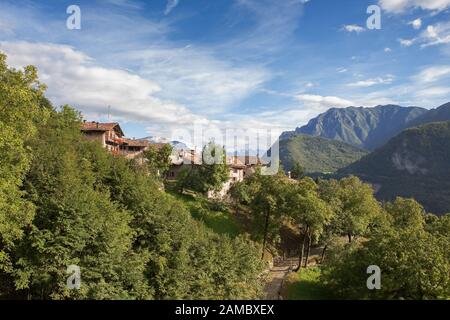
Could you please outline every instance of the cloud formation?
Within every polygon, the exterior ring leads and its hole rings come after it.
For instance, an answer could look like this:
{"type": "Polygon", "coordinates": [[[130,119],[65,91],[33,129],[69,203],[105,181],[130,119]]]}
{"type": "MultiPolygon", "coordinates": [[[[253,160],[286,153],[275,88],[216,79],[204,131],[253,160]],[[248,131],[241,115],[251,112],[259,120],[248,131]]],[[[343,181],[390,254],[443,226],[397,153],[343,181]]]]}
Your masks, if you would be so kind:
{"type": "Polygon", "coordinates": [[[446,9],[450,7],[450,0],[379,0],[380,6],[385,10],[389,12],[396,13],[396,14],[403,13],[410,9],[420,8],[424,10],[441,11],[446,9]]]}
{"type": "Polygon", "coordinates": [[[324,96],[307,94],[304,94],[295,96],[297,100],[306,104],[316,104],[320,105],[324,107],[347,107],[353,105],[353,102],[352,102],[348,100],[333,96],[324,96]]]}
{"type": "Polygon", "coordinates": [[[422,21],[419,17],[418,19],[416,19],[408,23],[408,24],[412,25],[413,28],[417,30],[421,28],[422,24],[422,21]]]}
{"type": "Polygon", "coordinates": [[[438,65],[434,66],[428,67],[424,69],[419,73],[411,78],[417,82],[423,82],[428,83],[437,81],[450,76],[450,65],[438,65]]]}
{"type": "Polygon", "coordinates": [[[418,35],[420,36],[410,39],[400,39],[398,40],[402,46],[408,47],[414,44],[420,44],[421,47],[424,48],[432,46],[450,44],[450,22],[446,22],[444,23],[438,23],[434,25],[430,25],[423,31],[418,35]]]}
{"type": "Polygon", "coordinates": [[[170,12],[178,6],[179,2],[179,0],[168,0],[166,6],[166,8],[164,14],[166,15],[170,14],[170,12]]]}
{"type": "Polygon", "coordinates": [[[0,50],[8,54],[8,64],[15,67],[21,67],[31,64],[38,67],[41,80],[48,85],[48,96],[56,105],[69,104],[89,115],[105,115],[109,105],[114,116],[140,121],[144,120],[157,122],[163,125],[172,124],[186,124],[196,121],[206,121],[206,119],[193,113],[183,105],[166,100],[159,99],[156,94],[162,90],[157,83],[120,69],[109,69],[95,65],[92,59],[83,53],[75,50],[71,47],[63,45],[23,42],[0,42],[0,50]]]}
{"type": "Polygon", "coordinates": [[[349,32],[361,33],[361,32],[365,31],[365,28],[362,27],[358,25],[354,24],[350,25],[346,25],[342,28],[345,28],[343,29],[349,32]]]}
{"type": "Polygon", "coordinates": [[[386,84],[390,84],[393,82],[394,78],[395,77],[391,75],[387,75],[387,76],[383,78],[381,77],[368,79],[359,81],[352,83],[347,84],[347,86],[352,87],[370,87],[375,85],[386,84]]]}

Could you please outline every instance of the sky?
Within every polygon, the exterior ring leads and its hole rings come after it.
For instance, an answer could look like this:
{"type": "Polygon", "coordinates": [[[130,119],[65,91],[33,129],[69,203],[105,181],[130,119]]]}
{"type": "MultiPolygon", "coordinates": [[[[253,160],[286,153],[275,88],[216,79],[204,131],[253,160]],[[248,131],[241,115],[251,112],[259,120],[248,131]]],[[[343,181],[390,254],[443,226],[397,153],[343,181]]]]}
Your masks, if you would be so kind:
{"type": "Polygon", "coordinates": [[[8,55],[8,65],[18,68],[31,64],[38,67],[41,81],[48,85],[47,95],[55,106],[68,104],[80,110],[88,121],[119,121],[128,137],[156,136],[181,139],[194,125],[221,130],[269,130],[275,135],[305,124],[312,118],[332,107],[365,106],[392,104],[433,108],[450,101],[450,0],[151,0],[94,0],[84,1],[44,0],[40,1],[2,0],[0,4],[0,50],[8,55]],[[381,29],[369,29],[366,21],[372,15],[367,13],[369,5],[377,5],[381,10],[381,29]],[[69,29],[66,22],[73,12],[66,9],[76,4],[81,10],[80,29],[69,29]]]}

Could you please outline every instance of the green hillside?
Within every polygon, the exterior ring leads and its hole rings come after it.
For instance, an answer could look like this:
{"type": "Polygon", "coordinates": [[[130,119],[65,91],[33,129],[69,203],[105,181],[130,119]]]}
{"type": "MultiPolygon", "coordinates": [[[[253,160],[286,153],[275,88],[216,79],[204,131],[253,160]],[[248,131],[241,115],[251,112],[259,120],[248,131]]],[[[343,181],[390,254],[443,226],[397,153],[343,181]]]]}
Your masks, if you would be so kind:
{"type": "Polygon", "coordinates": [[[333,172],[350,164],[358,160],[368,153],[358,148],[342,142],[323,138],[304,135],[299,135],[288,139],[280,141],[280,160],[285,170],[290,170],[295,162],[299,162],[306,172],[333,172]]]}
{"type": "Polygon", "coordinates": [[[427,124],[416,128],[407,129],[392,139],[384,146],[344,169],[338,172],[343,175],[354,174],[365,180],[374,184],[377,190],[377,196],[384,200],[391,200],[398,196],[414,198],[424,205],[426,209],[437,214],[443,214],[450,211],[450,122],[439,122],[427,124]]]}

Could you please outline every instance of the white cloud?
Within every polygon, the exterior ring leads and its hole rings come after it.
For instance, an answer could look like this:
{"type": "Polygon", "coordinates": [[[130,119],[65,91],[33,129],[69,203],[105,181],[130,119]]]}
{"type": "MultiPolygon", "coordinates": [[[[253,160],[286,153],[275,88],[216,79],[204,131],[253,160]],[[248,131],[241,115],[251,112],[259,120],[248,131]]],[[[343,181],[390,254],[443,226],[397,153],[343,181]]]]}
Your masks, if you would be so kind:
{"type": "Polygon", "coordinates": [[[6,52],[8,56],[8,64],[14,67],[21,67],[31,64],[38,67],[41,81],[48,85],[47,95],[56,105],[69,104],[82,111],[86,114],[94,115],[105,114],[108,106],[111,106],[111,112],[115,116],[137,121],[153,121],[163,124],[181,125],[191,123],[195,121],[206,121],[206,119],[193,113],[183,105],[167,100],[161,100],[155,96],[161,90],[160,86],[155,82],[119,69],[109,69],[98,66],[86,55],[68,46],[63,45],[23,42],[0,42],[0,51],[6,52]]]}
{"type": "Polygon", "coordinates": [[[164,14],[166,15],[170,14],[170,12],[178,6],[179,2],[179,0],[168,0],[167,3],[166,8],[164,14]]]}
{"type": "Polygon", "coordinates": [[[141,4],[135,1],[131,0],[105,0],[108,2],[114,5],[125,8],[135,9],[139,9],[142,7],[141,4]]]}
{"type": "Polygon", "coordinates": [[[305,94],[301,94],[303,95],[299,95],[295,96],[295,99],[306,104],[315,104],[319,105],[323,107],[347,107],[353,105],[353,102],[352,102],[348,100],[333,96],[325,96],[317,95],[305,94]]]}
{"type": "Polygon", "coordinates": [[[365,31],[365,28],[362,27],[354,24],[352,25],[346,25],[342,28],[345,28],[343,29],[349,32],[361,33],[361,32],[365,31]]]}
{"type": "Polygon", "coordinates": [[[151,47],[145,50],[133,51],[126,52],[123,57],[124,61],[138,66],[138,73],[157,82],[163,90],[158,95],[164,98],[176,100],[190,106],[203,114],[221,113],[234,105],[260,87],[271,76],[264,68],[247,64],[244,68],[235,66],[226,61],[215,59],[214,52],[198,47],[186,46],[181,48],[167,47],[151,47]]]}
{"type": "Polygon", "coordinates": [[[450,88],[448,87],[431,87],[425,89],[416,91],[414,94],[417,97],[424,98],[437,97],[441,97],[449,94],[450,92],[450,88]]]}
{"type": "Polygon", "coordinates": [[[420,8],[424,10],[441,11],[446,9],[450,7],[450,0],[379,0],[379,3],[383,9],[389,12],[396,13],[403,13],[410,9],[420,8]]]}
{"type": "Polygon", "coordinates": [[[393,82],[394,78],[394,76],[390,75],[388,75],[384,78],[381,77],[364,80],[358,81],[353,83],[347,84],[347,86],[352,87],[370,87],[375,85],[386,84],[390,84],[393,82]]]}
{"type": "Polygon", "coordinates": [[[413,28],[417,30],[421,28],[422,24],[422,21],[419,17],[418,19],[416,19],[408,23],[408,24],[412,25],[413,28]]]}
{"type": "Polygon", "coordinates": [[[392,51],[392,49],[388,47],[387,46],[384,50],[384,52],[386,52],[387,53],[392,51]]]}
{"type": "Polygon", "coordinates": [[[425,30],[421,32],[419,36],[415,38],[407,40],[408,39],[399,39],[400,44],[407,47],[411,46],[417,43],[423,48],[436,45],[445,44],[450,44],[450,22],[445,23],[438,23],[434,25],[429,25],[425,30]]]}
{"type": "Polygon", "coordinates": [[[426,68],[419,73],[413,77],[413,80],[417,82],[426,82],[424,83],[434,82],[443,78],[450,76],[450,65],[440,65],[438,66],[434,66],[426,68]]]}
{"type": "MultiPolygon", "coordinates": [[[[286,122],[280,118],[280,112],[274,110],[272,114],[261,112],[250,115],[237,114],[233,115],[224,113],[221,120],[211,119],[190,109],[183,104],[175,101],[158,97],[166,90],[156,82],[130,72],[118,69],[100,67],[95,61],[85,54],[69,46],[56,44],[21,42],[0,42],[0,51],[8,54],[8,65],[18,68],[31,64],[38,67],[40,80],[48,85],[47,97],[56,105],[69,104],[81,111],[87,119],[98,119],[105,118],[109,105],[113,120],[125,122],[131,121],[144,123],[151,135],[171,137],[176,129],[183,128],[192,133],[195,124],[201,124],[206,127],[214,127],[221,131],[227,128],[257,130],[270,130],[276,135],[292,127],[305,118],[301,114],[316,115],[313,109],[305,107],[302,112],[292,112],[289,116],[299,116],[286,122]]],[[[232,86],[224,90],[238,90],[232,86]]]]}
{"type": "Polygon", "coordinates": [[[415,41],[415,39],[398,39],[399,43],[403,46],[405,47],[409,47],[413,45],[415,41]]]}
{"type": "Polygon", "coordinates": [[[421,33],[420,38],[422,43],[422,47],[432,46],[442,44],[446,44],[450,43],[450,22],[445,23],[440,23],[435,25],[431,25],[427,26],[426,30],[421,33]]]}
{"type": "Polygon", "coordinates": [[[339,73],[346,73],[348,70],[349,69],[343,68],[338,68],[336,71],[339,73]]]}

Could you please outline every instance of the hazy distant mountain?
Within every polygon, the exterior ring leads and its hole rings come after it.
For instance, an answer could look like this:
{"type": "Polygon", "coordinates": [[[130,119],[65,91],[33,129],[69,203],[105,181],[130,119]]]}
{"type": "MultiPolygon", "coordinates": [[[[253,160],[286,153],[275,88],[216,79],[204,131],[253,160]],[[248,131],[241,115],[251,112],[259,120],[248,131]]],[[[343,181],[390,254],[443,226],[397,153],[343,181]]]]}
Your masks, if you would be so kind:
{"type": "Polygon", "coordinates": [[[403,107],[395,105],[386,105],[371,108],[359,107],[337,108],[332,108],[315,118],[310,120],[308,124],[291,132],[286,132],[281,135],[281,139],[285,139],[298,134],[304,134],[342,141],[357,147],[369,150],[373,150],[381,146],[394,136],[409,126],[411,122],[427,113],[426,109],[415,107],[403,107]]]}
{"type": "Polygon", "coordinates": [[[412,197],[419,201],[431,212],[439,214],[450,213],[450,121],[425,124],[419,127],[407,129],[392,139],[384,146],[338,172],[339,175],[345,175],[354,174],[369,182],[373,183],[377,190],[377,196],[384,200],[392,200],[397,196],[412,197]]]}
{"type": "Polygon", "coordinates": [[[176,141],[170,141],[170,143],[173,148],[173,149],[178,150],[187,150],[189,149],[187,145],[182,142],[176,141]]]}
{"type": "Polygon", "coordinates": [[[174,149],[179,150],[183,149],[185,150],[189,149],[187,145],[182,142],[178,141],[170,141],[169,139],[162,137],[151,136],[147,137],[141,139],[143,140],[147,140],[151,142],[152,143],[166,143],[170,144],[173,148],[174,149]]]}
{"type": "Polygon", "coordinates": [[[315,137],[307,135],[300,135],[280,141],[280,160],[283,167],[288,172],[295,162],[299,162],[306,172],[310,173],[315,172],[328,173],[333,172],[350,164],[358,160],[368,153],[363,150],[340,141],[337,141],[319,137],[315,137]]]}

